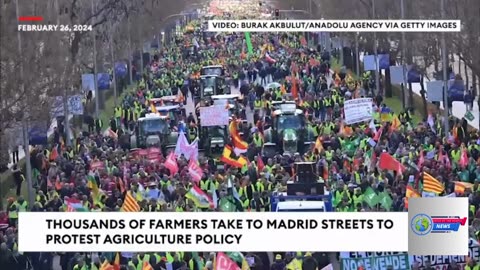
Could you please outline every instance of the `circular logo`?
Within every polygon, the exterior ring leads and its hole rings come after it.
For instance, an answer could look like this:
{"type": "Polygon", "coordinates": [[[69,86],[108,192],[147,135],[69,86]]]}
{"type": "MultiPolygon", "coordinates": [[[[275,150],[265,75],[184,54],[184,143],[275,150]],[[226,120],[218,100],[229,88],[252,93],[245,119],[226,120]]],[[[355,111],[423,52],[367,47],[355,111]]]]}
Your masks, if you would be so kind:
{"type": "Polygon", "coordinates": [[[425,214],[417,214],[412,218],[410,226],[411,226],[412,231],[416,234],[420,236],[426,235],[430,233],[433,227],[433,222],[430,216],[429,216],[425,214]]]}

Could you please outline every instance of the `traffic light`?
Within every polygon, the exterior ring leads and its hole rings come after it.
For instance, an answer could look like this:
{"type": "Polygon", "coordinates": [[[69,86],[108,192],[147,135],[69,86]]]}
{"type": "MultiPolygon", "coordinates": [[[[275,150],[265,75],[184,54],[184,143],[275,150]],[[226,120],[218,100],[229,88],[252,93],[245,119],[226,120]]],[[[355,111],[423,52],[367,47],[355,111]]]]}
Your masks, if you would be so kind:
{"type": "Polygon", "coordinates": [[[280,17],[280,10],[279,9],[275,9],[275,17],[278,18],[280,17]]]}

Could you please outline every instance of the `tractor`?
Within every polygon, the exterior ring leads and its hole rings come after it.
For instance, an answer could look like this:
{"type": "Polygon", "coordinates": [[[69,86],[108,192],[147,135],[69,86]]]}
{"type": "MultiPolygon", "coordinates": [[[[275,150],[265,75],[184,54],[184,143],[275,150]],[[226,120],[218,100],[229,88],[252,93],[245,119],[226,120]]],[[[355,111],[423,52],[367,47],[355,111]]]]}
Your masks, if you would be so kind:
{"type": "Polygon", "coordinates": [[[286,102],[277,102],[274,107],[275,109],[272,114],[272,126],[264,131],[264,144],[263,155],[269,158],[274,156],[277,153],[289,154],[291,155],[295,153],[303,153],[307,151],[312,142],[310,140],[314,138],[309,133],[306,122],[306,118],[303,111],[297,108],[296,103],[286,102]]]}
{"type": "Polygon", "coordinates": [[[161,115],[157,113],[150,113],[143,117],[142,117],[137,120],[137,124],[135,128],[135,132],[130,138],[130,142],[131,148],[138,148],[161,147],[163,152],[166,153],[166,149],[170,149],[175,147],[178,135],[178,132],[172,132],[170,121],[170,117],[166,115],[161,115]]]}

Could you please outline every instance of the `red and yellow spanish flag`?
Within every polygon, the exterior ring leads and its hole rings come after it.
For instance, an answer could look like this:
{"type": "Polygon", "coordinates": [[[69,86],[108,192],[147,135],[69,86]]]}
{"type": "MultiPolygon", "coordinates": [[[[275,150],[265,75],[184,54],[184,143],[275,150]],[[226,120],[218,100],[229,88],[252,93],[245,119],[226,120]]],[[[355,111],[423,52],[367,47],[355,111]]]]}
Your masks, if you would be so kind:
{"type": "Polygon", "coordinates": [[[404,204],[406,209],[408,209],[408,202],[409,198],[417,198],[421,197],[420,193],[415,190],[412,186],[407,186],[406,190],[406,194],[404,204]]]}
{"type": "Polygon", "coordinates": [[[431,192],[434,193],[439,194],[443,192],[445,188],[442,183],[439,182],[439,181],[429,174],[425,172],[423,172],[423,190],[427,192],[431,192]]]}
{"type": "Polygon", "coordinates": [[[241,155],[238,159],[235,159],[231,157],[233,150],[231,146],[227,145],[224,148],[222,155],[220,158],[220,161],[233,167],[240,168],[241,168],[246,165],[247,165],[248,161],[245,157],[241,155]]]}
{"type": "Polygon", "coordinates": [[[391,129],[391,131],[394,131],[398,130],[401,125],[401,123],[397,115],[395,113],[392,118],[391,129]]]}
{"type": "Polygon", "coordinates": [[[129,192],[127,192],[121,209],[124,212],[140,212],[140,207],[138,203],[131,193],[129,192]]]}
{"type": "Polygon", "coordinates": [[[242,140],[237,128],[237,122],[234,118],[230,123],[229,128],[230,135],[232,139],[232,141],[234,148],[235,154],[239,155],[240,154],[247,152],[248,148],[248,143],[242,140]]]}
{"type": "Polygon", "coordinates": [[[465,190],[467,189],[471,189],[473,188],[473,184],[465,182],[455,181],[455,185],[454,190],[456,194],[464,194],[465,190]]]}

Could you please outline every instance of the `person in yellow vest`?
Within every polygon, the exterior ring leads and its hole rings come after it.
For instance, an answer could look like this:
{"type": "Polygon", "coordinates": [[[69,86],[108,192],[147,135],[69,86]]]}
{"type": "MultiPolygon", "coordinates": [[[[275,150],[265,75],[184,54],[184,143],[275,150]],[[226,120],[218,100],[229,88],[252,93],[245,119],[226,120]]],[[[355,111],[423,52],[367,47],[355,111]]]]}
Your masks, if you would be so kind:
{"type": "Polygon", "coordinates": [[[247,176],[245,180],[245,184],[244,186],[240,188],[239,192],[239,196],[241,196],[243,195],[250,200],[254,199],[253,198],[253,193],[256,192],[255,186],[250,182],[248,177],[247,176]]]}
{"type": "Polygon", "coordinates": [[[364,196],[360,187],[356,187],[354,190],[354,195],[353,193],[352,199],[354,206],[354,207],[358,209],[360,205],[360,209],[362,207],[364,196]]]}
{"type": "Polygon", "coordinates": [[[480,264],[477,263],[474,258],[468,258],[467,261],[467,263],[464,269],[467,270],[480,270],[480,264]]]}
{"type": "Polygon", "coordinates": [[[257,131],[256,131],[253,136],[253,143],[256,151],[260,152],[263,146],[264,142],[263,138],[259,132],[257,131]]]}
{"type": "Polygon", "coordinates": [[[302,270],[302,261],[303,257],[301,252],[297,252],[295,258],[287,264],[286,269],[287,270],[302,270]]]}
{"type": "Polygon", "coordinates": [[[190,123],[192,124],[190,125],[188,133],[189,133],[189,139],[190,143],[192,143],[198,135],[198,130],[195,124],[194,123],[190,123]]]}

